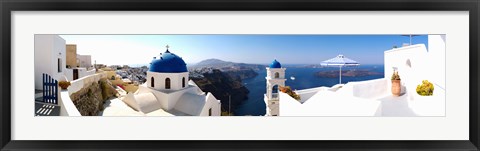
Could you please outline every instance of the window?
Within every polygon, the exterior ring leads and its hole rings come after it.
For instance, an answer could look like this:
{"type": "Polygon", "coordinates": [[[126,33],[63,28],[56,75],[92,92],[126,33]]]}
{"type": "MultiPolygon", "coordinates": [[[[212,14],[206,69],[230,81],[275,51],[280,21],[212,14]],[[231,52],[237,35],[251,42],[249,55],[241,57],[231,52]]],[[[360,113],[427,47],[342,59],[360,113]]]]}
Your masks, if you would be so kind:
{"type": "Polygon", "coordinates": [[[272,87],[272,93],[278,93],[278,85],[276,85],[272,87]]]}
{"type": "Polygon", "coordinates": [[[212,108],[210,108],[209,111],[209,116],[212,116],[212,108]]]}
{"type": "Polygon", "coordinates": [[[169,82],[171,82],[170,78],[166,78],[165,81],[165,89],[170,89],[171,87],[171,83],[169,82]]]}
{"type": "Polygon", "coordinates": [[[58,58],[57,62],[58,60],[57,65],[58,63],[58,71],[59,73],[62,72],[62,63],[61,65],[62,61],[61,58],[58,58]]]}
{"type": "Polygon", "coordinates": [[[279,73],[277,71],[275,74],[275,78],[279,78],[279,73]]]}
{"type": "Polygon", "coordinates": [[[272,98],[278,98],[278,85],[276,85],[272,87],[272,98]]]}
{"type": "Polygon", "coordinates": [[[182,86],[184,89],[185,85],[185,77],[183,77],[182,80],[182,86]]]}
{"type": "Polygon", "coordinates": [[[151,77],[151,81],[150,79],[151,83],[151,87],[154,87],[154,77],[151,77]]]}

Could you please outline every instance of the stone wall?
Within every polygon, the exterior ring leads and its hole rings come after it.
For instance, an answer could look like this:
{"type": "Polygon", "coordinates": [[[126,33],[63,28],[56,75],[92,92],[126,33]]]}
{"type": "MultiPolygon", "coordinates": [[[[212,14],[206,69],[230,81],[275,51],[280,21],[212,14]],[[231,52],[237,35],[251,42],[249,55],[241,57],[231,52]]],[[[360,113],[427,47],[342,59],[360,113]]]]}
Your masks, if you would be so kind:
{"type": "Polygon", "coordinates": [[[106,100],[110,99],[110,98],[115,96],[117,93],[114,87],[108,80],[104,79],[100,79],[98,82],[94,82],[89,85],[84,87],[70,96],[74,104],[82,116],[96,116],[101,110],[102,112],[104,108],[103,106],[106,100]]]}

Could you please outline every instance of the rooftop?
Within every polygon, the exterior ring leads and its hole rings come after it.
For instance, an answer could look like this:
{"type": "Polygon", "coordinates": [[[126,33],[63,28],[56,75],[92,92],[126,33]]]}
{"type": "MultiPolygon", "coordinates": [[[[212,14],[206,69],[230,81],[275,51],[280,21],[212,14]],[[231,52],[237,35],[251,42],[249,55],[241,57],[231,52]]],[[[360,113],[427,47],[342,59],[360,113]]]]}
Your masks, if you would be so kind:
{"type": "Polygon", "coordinates": [[[279,63],[276,59],[273,61],[272,62],[269,66],[271,68],[281,68],[281,66],[280,61],[279,63]]]}
{"type": "Polygon", "coordinates": [[[153,59],[150,65],[149,71],[153,72],[168,73],[173,73],[188,72],[186,64],[182,58],[173,53],[172,53],[167,49],[165,53],[161,54],[161,55],[158,59],[156,58],[153,59]]]}
{"type": "Polygon", "coordinates": [[[314,89],[295,91],[301,96],[302,100],[298,101],[284,93],[280,93],[280,100],[283,100],[280,104],[280,115],[283,116],[398,116],[402,117],[421,116],[445,116],[445,90],[439,87],[435,89],[434,96],[421,96],[415,93],[405,93],[400,96],[393,96],[385,84],[390,79],[383,78],[379,79],[348,83],[334,91],[332,91],[333,88],[322,87],[314,89]]]}

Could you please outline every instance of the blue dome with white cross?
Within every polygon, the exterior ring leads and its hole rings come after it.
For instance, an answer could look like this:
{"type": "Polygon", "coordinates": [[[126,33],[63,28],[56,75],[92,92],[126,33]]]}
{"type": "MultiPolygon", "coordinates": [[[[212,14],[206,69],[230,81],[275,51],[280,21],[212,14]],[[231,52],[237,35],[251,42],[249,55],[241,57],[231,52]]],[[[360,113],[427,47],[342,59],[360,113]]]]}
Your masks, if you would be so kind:
{"type": "Polygon", "coordinates": [[[169,51],[167,47],[166,53],[161,54],[160,58],[154,58],[150,65],[149,71],[153,72],[168,73],[175,73],[188,72],[186,64],[182,58],[169,51]]]}

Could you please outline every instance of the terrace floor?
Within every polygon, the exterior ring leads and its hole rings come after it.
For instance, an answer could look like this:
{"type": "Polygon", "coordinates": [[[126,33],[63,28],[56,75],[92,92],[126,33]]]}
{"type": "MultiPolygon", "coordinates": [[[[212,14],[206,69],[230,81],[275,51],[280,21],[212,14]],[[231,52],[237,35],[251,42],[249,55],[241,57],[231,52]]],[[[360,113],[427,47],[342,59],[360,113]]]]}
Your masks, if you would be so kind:
{"type": "Polygon", "coordinates": [[[43,102],[35,101],[35,108],[34,112],[35,116],[59,116],[60,114],[60,106],[59,106],[56,104],[45,103],[43,102]]]}
{"type": "Polygon", "coordinates": [[[34,102],[35,102],[34,112],[35,116],[59,116],[60,114],[60,107],[58,104],[54,104],[48,103],[43,102],[43,97],[42,95],[43,91],[41,90],[35,89],[35,98],[34,102]]]}

